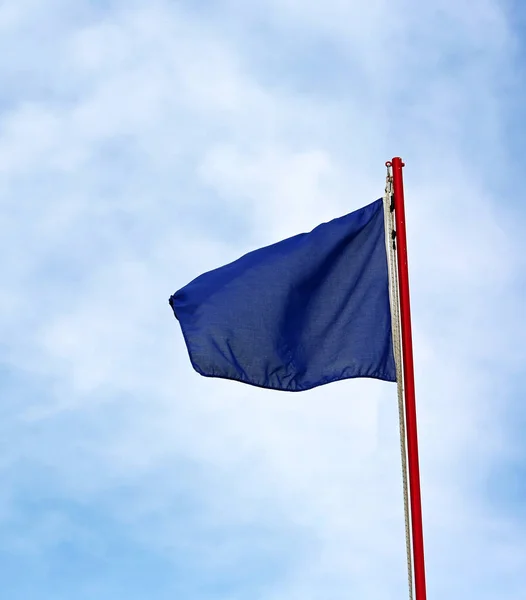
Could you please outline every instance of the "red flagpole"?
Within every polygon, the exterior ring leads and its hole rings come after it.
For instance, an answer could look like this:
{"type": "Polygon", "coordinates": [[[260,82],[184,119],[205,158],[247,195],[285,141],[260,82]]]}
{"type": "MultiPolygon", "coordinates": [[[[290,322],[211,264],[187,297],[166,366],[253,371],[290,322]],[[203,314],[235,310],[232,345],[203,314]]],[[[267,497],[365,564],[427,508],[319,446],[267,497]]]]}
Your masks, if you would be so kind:
{"type": "Polygon", "coordinates": [[[399,286],[404,388],[405,396],[406,426],[409,479],[412,538],[416,600],[426,600],[425,566],[419,466],[415,391],[412,338],[407,251],[407,245],[405,221],[404,194],[402,169],[404,165],[400,157],[394,157],[391,162],[392,166],[396,235],[396,240],[399,286]]]}

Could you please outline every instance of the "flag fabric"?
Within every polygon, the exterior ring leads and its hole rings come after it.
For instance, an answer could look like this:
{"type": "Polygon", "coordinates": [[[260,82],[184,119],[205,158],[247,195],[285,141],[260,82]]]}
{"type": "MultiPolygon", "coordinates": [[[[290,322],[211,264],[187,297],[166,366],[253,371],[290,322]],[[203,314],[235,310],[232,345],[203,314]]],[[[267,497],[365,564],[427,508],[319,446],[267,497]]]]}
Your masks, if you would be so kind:
{"type": "Polygon", "coordinates": [[[201,275],[173,295],[170,304],[180,324],[193,368],[201,375],[235,380],[248,384],[283,391],[302,391],[343,379],[365,377],[389,381],[396,381],[392,339],[388,271],[382,199],[345,216],[320,225],[311,231],[254,251],[227,265],[201,275]]]}

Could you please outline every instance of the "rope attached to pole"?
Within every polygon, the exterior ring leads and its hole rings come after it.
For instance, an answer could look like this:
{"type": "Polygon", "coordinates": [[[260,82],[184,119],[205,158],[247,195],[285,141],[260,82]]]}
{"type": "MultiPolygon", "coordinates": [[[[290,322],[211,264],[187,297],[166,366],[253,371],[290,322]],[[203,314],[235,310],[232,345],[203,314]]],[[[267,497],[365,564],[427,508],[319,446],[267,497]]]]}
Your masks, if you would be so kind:
{"type": "Polygon", "coordinates": [[[392,321],[392,329],[394,354],[396,369],[400,438],[405,526],[408,583],[409,593],[409,600],[413,600],[413,568],[411,546],[409,497],[405,415],[402,359],[399,299],[399,291],[396,248],[396,234],[393,214],[394,206],[392,205],[393,189],[392,175],[390,170],[391,164],[386,162],[387,169],[386,186],[384,200],[384,212],[386,235],[386,240],[389,268],[390,297],[392,321]]]}

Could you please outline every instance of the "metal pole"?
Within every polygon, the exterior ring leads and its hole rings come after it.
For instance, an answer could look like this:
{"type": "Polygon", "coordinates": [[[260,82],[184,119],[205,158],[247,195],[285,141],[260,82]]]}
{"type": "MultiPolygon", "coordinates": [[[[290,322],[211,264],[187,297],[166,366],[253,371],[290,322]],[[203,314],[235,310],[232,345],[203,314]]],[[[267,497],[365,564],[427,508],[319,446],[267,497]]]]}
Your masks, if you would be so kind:
{"type": "Polygon", "coordinates": [[[391,162],[392,166],[394,200],[396,231],[396,241],[399,285],[401,330],[402,334],[402,350],[406,419],[407,448],[410,492],[411,522],[416,600],[426,600],[425,566],[420,481],[414,372],[410,302],[404,200],[403,176],[402,171],[404,164],[400,157],[394,157],[391,162]]]}

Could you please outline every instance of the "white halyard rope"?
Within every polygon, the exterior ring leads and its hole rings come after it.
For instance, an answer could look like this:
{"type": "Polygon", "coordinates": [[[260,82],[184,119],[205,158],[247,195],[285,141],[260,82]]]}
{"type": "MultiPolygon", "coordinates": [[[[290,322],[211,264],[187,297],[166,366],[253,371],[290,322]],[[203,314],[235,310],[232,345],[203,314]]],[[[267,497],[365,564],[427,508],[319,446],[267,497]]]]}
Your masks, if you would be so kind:
{"type": "Polygon", "coordinates": [[[403,488],[406,546],[409,595],[409,600],[413,600],[413,571],[411,545],[408,478],[406,438],[404,392],[401,344],[401,333],[399,303],[399,293],[397,263],[397,258],[395,248],[395,241],[392,236],[395,226],[391,204],[393,189],[392,176],[388,167],[384,200],[384,218],[386,234],[386,244],[388,257],[389,277],[389,288],[391,308],[393,344],[396,369],[397,389],[398,400],[401,456],[403,488]]]}

